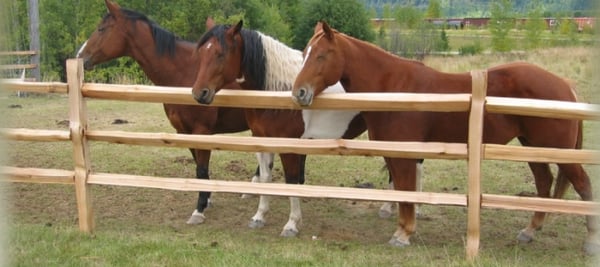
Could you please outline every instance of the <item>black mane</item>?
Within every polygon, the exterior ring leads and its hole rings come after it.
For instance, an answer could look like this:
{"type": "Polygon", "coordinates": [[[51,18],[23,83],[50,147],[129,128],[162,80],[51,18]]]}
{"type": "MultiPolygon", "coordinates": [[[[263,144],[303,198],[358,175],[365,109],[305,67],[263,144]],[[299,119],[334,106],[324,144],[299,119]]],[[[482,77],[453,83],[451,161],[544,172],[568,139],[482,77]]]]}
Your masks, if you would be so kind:
{"type": "MultiPolygon", "coordinates": [[[[140,21],[144,22],[149,25],[151,30],[154,41],[156,48],[156,53],[160,56],[167,54],[173,58],[175,54],[176,41],[180,39],[172,33],[162,28],[156,23],[143,14],[133,10],[121,8],[121,12],[125,15],[125,17],[133,22],[140,21]]],[[[112,16],[109,12],[104,16],[103,21],[112,16]]]]}
{"type": "MultiPolygon", "coordinates": [[[[241,35],[243,39],[244,46],[242,49],[242,58],[241,67],[246,79],[250,79],[254,82],[257,89],[265,90],[266,84],[266,56],[261,37],[258,32],[250,30],[242,29],[241,31],[241,35]]],[[[197,48],[201,47],[212,38],[215,37],[226,52],[229,48],[225,41],[225,33],[232,25],[217,25],[212,28],[201,37],[198,43],[197,48]]]]}

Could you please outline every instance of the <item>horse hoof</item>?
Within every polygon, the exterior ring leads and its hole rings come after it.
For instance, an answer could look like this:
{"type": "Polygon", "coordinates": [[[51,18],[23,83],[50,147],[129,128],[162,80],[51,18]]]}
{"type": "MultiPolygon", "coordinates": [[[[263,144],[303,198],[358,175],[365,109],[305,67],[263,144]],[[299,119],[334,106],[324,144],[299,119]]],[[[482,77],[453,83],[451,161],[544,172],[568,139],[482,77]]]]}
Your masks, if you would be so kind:
{"type": "Polygon", "coordinates": [[[517,236],[517,240],[521,243],[529,243],[533,241],[533,236],[526,233],[525,230],[521,230],[517,236]]]}
{"type": "Polygon", "coordinates": [[[205,221],[206,217],[203,214],[196,211],[194,211],[194,212],[191,216],[186,223],[190,225],[194,225],[201,224],[205,221]]]}
{"type": "Polygon", "coordinates": [[[285,237],[296,237],[298,233],[298,231],[293,229],[285,229],[281,232],[280,236],[285,237]]]}
{"type": "Polygon", "coordinates": [[[591,255],[596,255],[600,254],[600,244],[594,242],[586,241],[583,248],[585,253],[588,255],[593,256],[591,255]]]}
{"type": "Polygon", "coordinates": [[[401,240],[396,237],[392,237],[388,243],[391,245],[395,247],[404,247],[410,245],[410,242],[406,240],[401,240]]]}
{"type": "Polygon", "coordinates": [[[249,224],[248,225],[249,228],[256,229],[261,228],[265,226],[265,222],[260,220],[251,220],[249,224]]]}
{"type": "Polygon", "coordinates": [[[391,218],[392,214],[390,211],[382,209],[380,209],[378,213],[379,217],[383,219],[391,218]]]}

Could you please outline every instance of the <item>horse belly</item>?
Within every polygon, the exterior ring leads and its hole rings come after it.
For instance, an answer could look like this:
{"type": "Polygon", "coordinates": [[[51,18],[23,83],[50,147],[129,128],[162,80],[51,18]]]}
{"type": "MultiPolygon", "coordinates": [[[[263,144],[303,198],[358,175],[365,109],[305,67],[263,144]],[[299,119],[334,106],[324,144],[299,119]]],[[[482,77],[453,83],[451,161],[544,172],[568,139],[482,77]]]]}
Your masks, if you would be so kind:
{"type": "Polygon", "coordinates": [[[248,125],[254,136],[271,137],[276,137],[299,138],[304,131],[304,124],[302,120],[301,110],[281,110],[259,109],[246,109],[246,118],[248,125]]]}

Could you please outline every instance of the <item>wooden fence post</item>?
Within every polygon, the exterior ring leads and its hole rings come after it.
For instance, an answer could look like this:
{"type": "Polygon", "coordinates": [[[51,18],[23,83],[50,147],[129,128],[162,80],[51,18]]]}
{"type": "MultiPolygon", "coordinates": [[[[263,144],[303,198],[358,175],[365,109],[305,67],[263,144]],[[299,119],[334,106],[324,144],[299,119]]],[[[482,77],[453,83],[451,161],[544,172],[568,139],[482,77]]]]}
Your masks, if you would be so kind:
{"type": "Polygon", "coordinates": [[[82,95],[81,88],[84,80],[83,63],[83,59],[67,59],[67,79],[69,102],[70,132],[73,147],[75,186],[79,220],[79,226],[81,231],[91,233],[94,229],[93,211],[91,201],[90,189],[87,182],[90,171],[90,166],[89,147],[86,135],[87,127],[87,114],[85,100],[82,95]]]}
{"type": "Polygon", "coordinates": [[[487,86],[487,70],[478,70],[476,71],[471,71],[472,81],[472,91],[471,106],[469,118],[468,151],[468,185],[467,208],[468,213],[467,236],[466,252],[467,260],[473,261],[478,253],[480,238],[480,221],[481,199],[481,189],[480,184],[482,155],[483,119],[487,86]]]}

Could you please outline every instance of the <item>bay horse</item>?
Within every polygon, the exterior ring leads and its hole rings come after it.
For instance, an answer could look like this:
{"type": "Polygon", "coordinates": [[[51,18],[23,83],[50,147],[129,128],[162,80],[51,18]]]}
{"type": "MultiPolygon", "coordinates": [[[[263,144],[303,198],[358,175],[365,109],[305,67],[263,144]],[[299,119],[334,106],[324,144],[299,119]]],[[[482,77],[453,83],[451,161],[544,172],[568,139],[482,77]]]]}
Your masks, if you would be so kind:
{"type": "MultiPolygon", "coordinates": [[[[172,33],[162,28],[145,15],[133,10],[126,9],[111,1],[105,1],[108,12],[102,19],[94,31],[78,52],[77,57],[83,58],[85,69],[92,69],[95,65],[125,56],[133,58],[140,66],[146,75],[155,85],[188,87],[193,84],[197,70],[198,58],[194,57],[195,43],[179,39],[172,33]]],[[[249,129],[242,109],[189,105],[164,104],[164,110],[171,124],[179,134],[206,134],[229,133],[245,131],[249,129]]],[[[211,150],[190,149],[196,165],[196,178],[203,179],[209,179],[209,165],[211,150]]],[[[196,208],[186,223],[191,224],[199,224],[204,222],[205,218],[204,211],[210,201],[210,192],[200,192],[196,208]]],[[[272,165],[273,157],[272,153],[258,153],[259,166],[253,181],[258,181],[259,171],[269,172],[272,165]]],[[[236,83],[228,85],[232,88],[240,88],[236,83]]]]}
{"type": "MultiPolygon", "coordinates": [[[[429,67],[420,62],[401,58],[369,43],[346,35],[331,28],[324,22],[318,22],[305,50],[303,66],[295,81],[292,92],[292,98],[299,106],[310,106],[314,97],[318,95],[328,86],[340,81],[347,92],[399,92],[422,93],[471,93],[471,77],[469,73],[443,73],[429,67]]],[[[388,141],[457,142],[466,143],[468,131],[468,112],[363,112],[370,139],[388,141]]],[[[580,149],[582,140],[582,122],[578,120],[557,119],[498,114],[486,114],[484,118],[483,143],[506,144],[515,137],[525,146],[580,149]]],[[[527,98],[576,102],[576,95],[567,81],[537,66],[522,62],[517,62],[488,68],[487,93],[491,96],[527,98]]],[[[581,164],[558,164],[558,187],[565,189],[568,180],[583,200],[592,202],[592,190],[590,180],[581,164]]],[[[396,190],[415,191],[415,159],[384,158],[396,190]]],[[[416,229],[414,205],[410,203],[400,203],[397,229],[389,243],[395,246],[405,246],[410,244],[409,238],[416,229]]],[[[539,197],[549,197],[553,179],[549,164],[529,162],[539,197]]],[[[517,236],[521,242],[531,242],[536,230],[542,227],[545,213],[536,211],[531,221],[517,236]]],[[[588,235],[584,247],[585,252],[596,253],[598,248],[596,216],[586,216],[588,235]]],[[[555,197],[561,197],[565,192],[555,192],[555,197]]]]}
{"type": "MultiPolygon", "coordinates": [[[[243,89],[254,90],[290,91],[295,77],[300,68],[302,60],[301,51],[295,50],[272,38],[257,31],[242,29],[243,24],[242,20],[236,25],[216,25],[212,19],[208,18],[206,24],[207,31],[200,39],[197,46],[197,54],[201,58],[196,80],[193,86],[192,95],[199,103],[210,104],[218,90],[222,89],[228,82],[237,81],[243,89]]],[[[246,116],[253,136],[305,138],[353,138],[364,132],[365,128],[362,118],[355,111],[297,110],[246,109],[246,116]]],[[[286,183],[304,183],[304,156],[280,154],[285,174],[286,183]]],[[[298,198],[290,197],[291,209],[289,219],[282,231],[282,236],[295,236],[298,232],[298,225],[301,220],[301,213],[298,198]]],[[[248,225],[252,228],[262,227],[265,222],[264,214],[269,208],[268,198],[260,201],[259,210],[248,225]]],[[[340,85],[329,87],[328,91],[343,92],[343,88],[340,85]]],[[[379,213],[389,215],[389,205],[384,205],[379,213]]],[[[262,178],[270,181],[270,176],[262,178]]]]}

